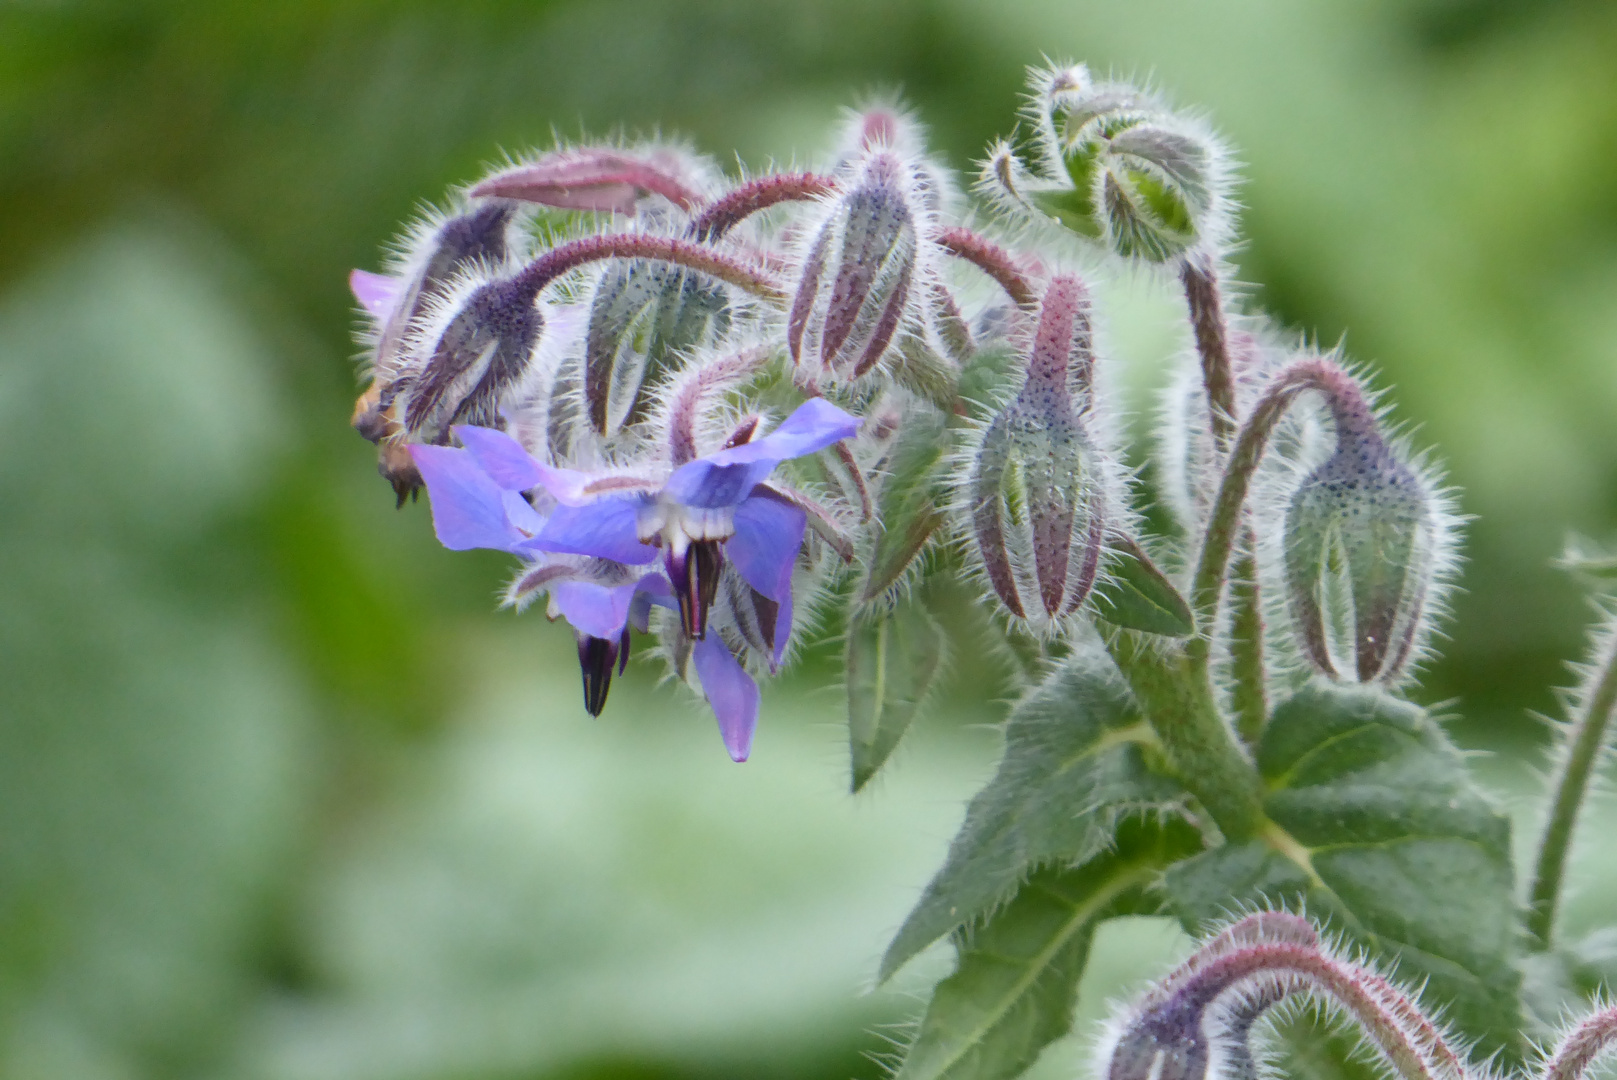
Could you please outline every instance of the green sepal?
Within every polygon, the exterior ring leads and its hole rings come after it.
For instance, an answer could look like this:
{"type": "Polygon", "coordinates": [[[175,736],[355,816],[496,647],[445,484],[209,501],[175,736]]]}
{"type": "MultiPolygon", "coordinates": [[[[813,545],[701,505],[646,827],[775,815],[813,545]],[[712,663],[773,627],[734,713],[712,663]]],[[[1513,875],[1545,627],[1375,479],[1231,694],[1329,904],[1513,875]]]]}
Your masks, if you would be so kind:
{"type": "Polygon", "coordinates": [[[1320,682],[1310,684],[1276,708],[1257,748],[1257,763],[1268,792],[1263,808],[1271,823],[1262,839],[1220,847],[1179,864],[1164,875],[1167,894],[1187,928],[1197,933],[1241,907],[1306,904],[1308,912],[1397,972],[1404,983],[1425,984],[1425,998],[1463,1035],[1474,1041],[1477,1061],[1497,1051],[1509,1063],[1522,1059],[1518,935],[1508,820],[1476,786],[1458,753],[1424,710],[1373,687],[1320,682]]]}
{"type": "Polygon", "coordinates": [[[950,436],[943,415],[914,409],[900,432],[888,460],[876,499],[879,526],[867,561],[867,573],[858,591],[861,602],[873,601],[893,587],[944,522],[947,498],[941,490],[941,463],[950,446],[950,436]]]}
{"type": "Polygon", "coordinates": [[[895,1080],[1004,1080],[1022,1073],[1048,1044],[1070,1032],[1078,985],[1086,965],[1096,925],[1118,915],[1157,913],[1159,903],[1149,891],[1163,867],[1201,847],[1200,833],[1180,818],[1161,821],[1130,821],[1117,832],[1115,847],[1077,868],[1047,867],[1031,874],[1008,902],[979,926],[955,935],[958,960],[955,973],[939,983],[895,1080]]]}
{"type": "Polygon", "coordinates": [[[1096,616],[1116,626],[1171,637],[1185,637],[1195,631],[1194,616],[1187,601],[1132,537],[1118,533],[1108,534],[1106,542],[1109,557],[1106,564],[1109,579],[1095,589],[1092,602],[1096,616]]]}
{"type": "Polygon", "coordinates": [[[894,382],[945,413],[953,412],[958,398],[960,373],[954,363],[931,348],[923,337],[913,334],[905,334],[896,342],[889,355],[889,373],[894,382]]]}
{"type": "Polygon", "coordinates": [[[883,958],[879,978],[885,980],[932,942],[1005,903],[1032,869],[1043,865],[1074,866],[1088,861],[1112,844],[1120,820],[1134,812],[1172,807],[1185,795],[1179,783],[1163,773],[1160,749],[1120,673],[1102,651],[1085,647],[1066,660],[1012,711],[1005,728],[1005,750],[996,776],[973,799],[945,862],[897,933],[883,958]]]}
{"type": "Polygon", "coordinates": [[[726,289],[698,274],[663,263],[635,260],[614,265],[602,273],[592,298],[585,343],[585,391],[589,423],[603,435],[644,418],[650,405],[647,391],[657,385],[680,353],[722,334],[730,321],[726,289]]]}
{"type": "Polygon", "coordinates": [[[857,793],[885,763],[923,705],[940,669],[947,644],[945,631],[920,600],[910,597],[890,609],[880,605],[872,614],[854,618],[847,631],[845,665],[847,682],[852,791],[857,793]]]}

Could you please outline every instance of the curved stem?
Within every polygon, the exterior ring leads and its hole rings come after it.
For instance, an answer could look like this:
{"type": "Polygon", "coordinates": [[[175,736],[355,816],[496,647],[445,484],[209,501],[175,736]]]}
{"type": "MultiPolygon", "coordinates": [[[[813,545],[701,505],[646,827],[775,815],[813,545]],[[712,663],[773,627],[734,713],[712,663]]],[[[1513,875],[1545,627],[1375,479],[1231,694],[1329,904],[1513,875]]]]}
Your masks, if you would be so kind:
{"type": "Polygon", "coordinates": [[[1565,1037],[1545,1065],[1540,1080],[1579,1080],[1596,1059],[1608,1050],[1617,1039],[1617,1006],[1600,1011],[1587,1018],[1565,1037]]]}
{"type": "Polygon", "coordinates": [[[1191,603],[1197,615],[1199,633],[1187,644],[1187,651],[1204,668],[1224,588],[1230,557],[1239,532],[1249,487],[1275,427],[1299,392],[1312,388],[1328,396],[1340,439],[1345,431],[1355,431],[1370,418],[1369,407],[1356,383],[1339,365],[1319,357],[1294,362],[1280,372],[1262,395],[1235,441],[1209,518],[1193,585],[1191,603]]]}
{"type": "Polygon", "coordinates": [[[1245,980],[1260,976],[1280,977],[1291,982],[1290,993],[1307,992],[1328,998],[1347,1012],[1404,1080],[1438,1080],[1462,1077],[1465,1070],[1458,1056],[1410,999],[1385,979],[1350,965],[1341,964],[1311,946],[1287,942],[1253,944],[1214,959],[1198,970],[1180,993],[1200,994],[1208,1003],[1245,980]]]}
{"type": "Polygon", "coordinates": [[[1221,456],[1226,451],[1233,432],[1237,412],[1234,379],[1228,345],[1228,331],[1216,271],[1211,257],[1203,254],[1186,257],[1181,268],[1181,279],[1185,293],[1208,400],[1210,427],[1217,454],[1221,456]]]}
{"type": "Polygon", "coordinates": [[[790,173],[763,176],[744,183],[708,204],[690,223],[689,234],[699,241],[717,240],[749,216],[782,202],[810,200],[829,193],[836,187],[832,177],[809,173],[790,173]]]}
{"type": "Polygon", "coordinates": [[[586,264],[611,258],[640,258],[669,262],[706,274],[765,299],[778,302],[784,301],[785,293],[778,282],[764,272],[690,240],[637,233],[618,233],[588,237],[553,248],[531,262],[516,275],[515,281],[532,290],[535,295],[566,273],[586,264]]]}
{"type": "Polygon", "coordinates": [[[1529,899],[1528,930],[1534,935],[1542,949],[1551,946],[1558,905],[1574,830],[1589,784],[1604,745],[1606,733],[1617,699],[1617,638],[1608,636],[1599,674],[1583,698],[1568,735],[1566,749],[1555,784],[1555,794],[1542,839],[1529,899]]]}
{"type": "Polygon", "coordinates": [[[1228,841],[1238,841],[1257,835],[1264,825],[1262,780],[1252,762],[1246,757],[1220,713],[1209,680],[1194,670],[1186,653],[1160,651],[1141,636],[1123,632],[1107,641],[1109,652],[1133,690],[1183,784],[1201,803],[1228,841]]]}
{"type": "Polygon", "coordinates": [[[1012,256],[1003,248],[984,237],[964,227],[952,227],[941,230],[934,239],[946,252],[975,264],[998,283],[1012,300],[1022,308],[1030,310],[1036,307],[1038,299],[1033,287],[1012,256]]]}

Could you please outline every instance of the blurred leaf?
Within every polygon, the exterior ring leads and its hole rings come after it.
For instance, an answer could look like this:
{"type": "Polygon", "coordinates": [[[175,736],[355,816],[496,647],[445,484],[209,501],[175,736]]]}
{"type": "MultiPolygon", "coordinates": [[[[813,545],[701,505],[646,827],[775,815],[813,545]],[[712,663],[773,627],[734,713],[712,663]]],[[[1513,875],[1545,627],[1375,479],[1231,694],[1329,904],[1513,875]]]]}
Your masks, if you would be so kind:
{"type": "Polygon", "coordinates": [[[868,569],[859,593],[862,601],[872,601],[881,596],[899,580],[945,519],[946,497],[940,497],[940,465],[951,444],[942,414],[914,409],[908,417],[892,451],[876,499],[880,527],[868,560],[868,569]]]}
{"type": "Polygon", "coordinates": [[[1112,532],[1107,539],[1109,558],[1107,568],[1110,579],[1097,587],[1094,598],[1095,612],[1100,618],[1117,626],[1170,637],[1184,637],[1194,632],[1194,617],[1185,599],[1132,537],[1112,532]]]}
{"type": "Polygon", "coordinates": [[[1276,1065],[1275,1073],[1291,1080],[1384,1080],[1387,1070],[1380,1062],[1367,1053],[1353,1033],[1356,1029],[1348,1028],[1321,1017],[1312,1010],[1305,1010],[1275,1021],[1270,1060],[1276,1065]]]}
{"type": "Polygon", "coordinates": [[[895,1080],[1002,1080],[1025,1071],[1045,1046],[1071,1030],[1073,1009],[1097,923],[1115,915],[1156,913],[1158,904],[1147,894],[1162,868],[1200,847],[1200,835],[1185,822],[1171,819],[1165,823],[1134,822],[1120,831],[1115,849],[1074,868],[1048,867],[1034,872],[982,926],[957,934],[958,965],[954,974],[939,983],[895,1080]]]}
{"type": "Polygon", "coordinates": [[[939,937],[981,916],[1011,896],[1031,869],[1048,864],[1071,866],[1085,863],[1112,843],[1119,819],[1132,811],[1170,805],[1182,796],[1182,788],[1150,767],[1157,742],[1114,664],[1097,649],[1084,648],[1064,662],[1012,712],[1005,729],[1005,750],[995,778],[973,799],[944,866],[929,884],[884,955],[879,977],[884,980],[939,937]]]}
{"type": "Polygon", "coordinates": [[[1021,358],[1008,342],[996,341],[983,346],[962,369],[959,378],[959,400],[964,405],[971,420],[984,423],[1013,395],[1020,383],[1023,370],[1021,358]]]}
{"type": "Polygon", "coordinates": [[[283,422],[261,342],[223,287],[231,272],[181,218],[162,218],[102,232],[24,281],[0,306],[0,503],[0,678],[0,972],[0,1074],[11,1077],[176,1075],[179,1062],[206,1053],[248,993],[264,909],[295,841],[306,774],[309,709],[298,675],[266,632],[259,562],[251,546],[207,548],[199,543],[240,514],[278,464],[283,422]]]}
{"type": "Polygon", "coordinates": [[[1516,956],[1518,934],[1508,821],[1474,783],[1459,754],[1423,710],[1375,688],[1314,682],[1277,706],[1257,748],[1258,766],[1270,790],[1264,808],[1278,829],[1263,840],[1218,848],[1171,868],[1166,877],[1168,896],[1188,927],[1198,931],[1241,906],[1306,901],[1310,914],[1326,920],[1411,983],[1425,983],[1426,996],[1465,1037],[1475,1040],[1477,1058],[1501,1051],[1508,1060],[1519,1060],[1521,1023],[1516,956]]]}
{"type": "Polygon", "coordinates": [[[909,727],[934,684],[947,647],[947,635],[922,602],[911,596],[894,607],[856,618],[846,633],[845,676],[847,682],[852,789],[856,794],[883,765],[909,727]]]}

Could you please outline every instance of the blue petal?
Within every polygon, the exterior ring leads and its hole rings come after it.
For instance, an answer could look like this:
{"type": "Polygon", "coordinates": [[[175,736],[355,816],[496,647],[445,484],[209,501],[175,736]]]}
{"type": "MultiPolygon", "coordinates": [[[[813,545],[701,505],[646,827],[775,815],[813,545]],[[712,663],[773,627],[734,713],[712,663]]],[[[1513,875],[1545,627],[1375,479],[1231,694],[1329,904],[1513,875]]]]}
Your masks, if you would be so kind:
{"type": "Polygon", "coordinates": [[[411,445],[409,451],[428,488],[435,529],[441,544],[452,550],[483,548],[513,551],[528,538],[509,521],[504,493],[487,475],[467,451],[448,447],[411,445]]]}
{"type": "Polygon", "coordinates": [[[671,585],[663,574],[655,572],[643,576],[637,584],[637,590],[630,608],[629,621],[634,628],[644,633],[649,630],[650,609],[655,606],[677,610],[677,605],[671,585]]]}
{"type": "Polygon", "coordinates": [[[520,492],[543,485],[543,467],[517,441],[507,434],[494,429],[470,425],[460,425],[452,428],[452,432],[494,482],[507,490],[520,492]]]}
{"type": "Polygon", "coordinates": [[[843,439],[854,436],[859,429],[861,421],[822,398],[811,398],[800,406],[770,434],[754,441],[710,455],[705,459],[719,466],[769,460],[772,464],[813,453],[843,439]]]}
{"type": "Polygon", "coordinates": [[[590,581],[560,581],[550,587],[550,596],[559,611],[576,630],[592,637],[615,641],[621,636],[629,620],[630,609],[638,588],[638,581],[610,588],[590,581]]]}
{"type": "Polygon", "coordinates": [[[733,761],[742,762],[748,758],[758,717],[760,695],[757,685],[731,653],[717,632],[711,632],[695,643],[692,659],[705,695],[714,712],[725,745],[733,761]]]}
{"type": "Polygon", "coordinates": [[[780,605],[776,626],[772,667],[778,667],[782,660],[790,631],[792,615],[792,577],[795,561],[801,549],[806,526],[806,514],[797,507],[764,498],[749,498],[735,510],[735,533],[725,542],[725,553],[742,577],[752,588],[780,605]]]}
{"type": "Polygon", "coordinates": [[[392,311],[404,286],[403,282],[397,278],[376,274],[355,268],[350,274],[349,283],[352,294],[372,317],[380,322],[385,321],[392,311]]]}
{"type": "Polygon", "coordinates": [[[645,565],[657,557],[657,548],[639,542],[637,523],[641,499],[601,498],[581,506],[560,506],[550,516],[542,530],[525,546],[530,549],[598,557],[633,565],[645,565]]]}
{"type": "Polygon", "coordinates": [[[738,505],[781,461],[809,454],[857,433],[860,421],[823,399],[814,397],[797,408],[785,421],[766,437],[695,460],[674,471],[663,492],[682,504],[703,509],[738,505]]]}

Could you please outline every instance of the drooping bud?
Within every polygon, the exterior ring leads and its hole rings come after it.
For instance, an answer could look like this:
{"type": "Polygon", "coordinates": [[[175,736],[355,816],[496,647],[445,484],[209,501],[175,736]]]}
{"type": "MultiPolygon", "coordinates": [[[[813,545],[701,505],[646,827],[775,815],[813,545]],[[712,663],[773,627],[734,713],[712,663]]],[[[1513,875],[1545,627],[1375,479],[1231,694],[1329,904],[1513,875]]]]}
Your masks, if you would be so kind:
{"type": "MultiPolygon", "coordinates": [[[[398,275],[377,275],[355,270],[350,287],[377,325],[370,362],[372,383],[356,402],[351,424],[367,440],[378,444],[398,438],[403,429],[402,413],[396,404],[401,379],[407,379],[414,366],[408,348],[410,333],[464,272],[475,266],[496,264],[507,259],[514,204],[490,200],[432,227],[418,230],[398,275]]],[[[421,485],[406,452],[380,449],[379,472],[395,486],[400,504],[421,485]]]]}
{"type": "Polygon", "coordinates": [[[471,191],[472,196],[509,198],[567,210],[610,212],[633,216],[638,199],[651,193],[687,210],[703,201],[693,174],[698,171],[677,152],[666,147],[637,152],[605,147],[585,147],[548,152],[535,160],[498,171],[477,184],[471,191]]]}
{"type": "Polygon", "coordinates": [[[969,474],[966,493],[970,519],[989,582],[1011,613],[1045,628],[1075,611],[1090,593],[1097,577],[1105,533],[1107,464],[1084,422],[1090,406],[1093,355],[1087,291],[1077,277],[1062,274],[1051,281],[1041,303],[1037,328],[1026,361],[1026,375],[1018,396],[991,420],[969,474]]]}
{"type": "Polygon", "coordinates": [[[590,424],[603,437],[645,417],[652,395],[677,356],[722,336],[730,322],[728,293],[722,285],[672,264],[637,260],[612,265],[598,280],[591,305],[585,348],[585,392],[590,424]]]}
{"type": "Polygon", "coordinates": [[[787,341],[794,363],[834,377],[856,378],[870,371],[882,357],[909,311],[920,267],[922,226],[929,216],[922,202],[924,171],[883,147],[857,157],[848,167],[852,179],[829,205],[829,213],[808,244],[788,316],[787,341]]]}
{"type": "Polygon", "coordinates": [[[1335,677],[1350,670],[1360,682],[1394,681],[1407,669],[1415,651],[1423,611],[1445,543],[1441,506],[1431,487],[1382,436],[1368,400],[1350,377],[1338,369],[1325,388],[1336,435],[1336,449],[1293,491],[1286,510],[1283,536],[1286,587],[1296,636],[1305,655],[1320,672],[1335,677]]]}
{"type": "Polygon", "coordinates": [[[1397,1075],[1413,1080],[1461,1080],[1466,1070],[1438,1028],[1423,1015],[1411,997],[1378,974],[1340,958],[1323,946],[1308,920],[1283,913],[1265,912],[1244,918],[1213,939],[1116,1020],[1097,1054],[1105,1080],[1211,1080],[1215,1077],[1252,1080],[1262,1075],[1250,1040],[1253,1026],[1268,1010],[1293,997],[1307,997],[1340,1013],[1397,1075]]]}
{"type": "Polygon", "coordinates": [[[1024,169],[1007,144],[994,149],[980,179],[981,189],[1002,204],[1045,215],[1079,235],[1102,243],[1118,255],[1161,264],[1175,259],[1205,240],[1217,241],[1224,224],[1227,165],[1221,147],[1208,130],[1169,109],[1157,98],[1125,83],[1094,82],[1082,65],[1034,72],[1028,115],[1036,134],[1039,158],[1033,170],[1024,169]]]}
{"type": "Polygon", "coordinates": [[[519,280],[497,280],[473,287],[458,303],[445,302],[446,321],[425,353],[418,370],[400,384],[398,392],[405,436],[413,441],[434,441],[453,423],[503,428],[500,406],[504,395],[518,383],[527,370],[545,323],[533,289],[519,280]]]}

